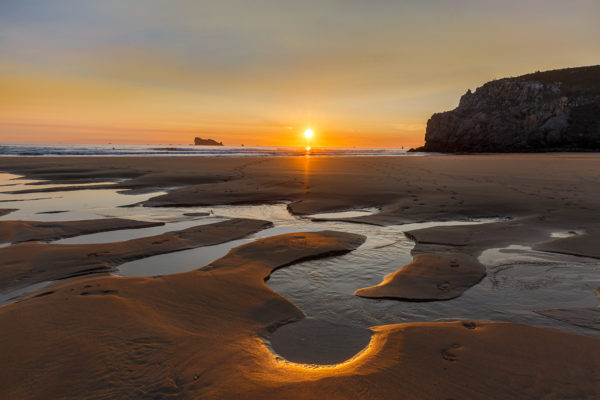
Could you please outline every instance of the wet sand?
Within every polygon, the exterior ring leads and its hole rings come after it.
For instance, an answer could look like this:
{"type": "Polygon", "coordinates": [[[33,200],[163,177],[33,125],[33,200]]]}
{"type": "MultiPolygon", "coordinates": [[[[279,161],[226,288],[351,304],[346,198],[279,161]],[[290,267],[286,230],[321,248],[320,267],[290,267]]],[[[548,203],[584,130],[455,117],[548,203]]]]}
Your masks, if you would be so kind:
{"type": "Polygon", "coordinates": [[[400,221],[447,220],[467,217],[508,216],[548,214],[569,214],[594,218],[600,191],[597,185],[600,157],[596,155],[545,154],[541,155],[506,155],[419,157],[345,157],[189,158],[111,157],[108,163],[106,158],[83,157],[0,158],[0,170],[24,174],[29,178],[48,179],[55,183],[81,183],[96,179],[131,178],[110,186],[124,189],[157,187],[164,188],[182,187],[148,201],[147,205],[211,205],[289,200],[291,212],[305,215],[338,210],[377,207],[383,209],[379,215],[356,219],[383,224],[400,221]]]}
{"type": "MultiPolygon", "coordinates": [[[[326,232],[288,235],[259,240],[239,248],[204,269],[156,278],[81,278],[57,286],[37,297],[0,307],[0,321],[5,328],[0,337],[0,353],[9,372],[1,378],[0,386],[7,397],[117,397],[126,393],[133,398],[171,397],[200,398],[396,398],[400,392],[407,399],[462,398],[598,398],[600,394],[600,339],[509,323],[454,322],[420,323],[372,327],[371,344],[348,361],[332,367],[309,367],[280,360],[270,349],[269,337],[278,327],[305,317],[301,310],[263,285],[272,270],[303,259],[339,254],[356,248],[363,240],[352,234],[326,232]],[[36,385],[25,384],[34,375],[36,385]]],[[[415,241],[414,262],[391,276],[384,284],[368,289],[374,297],[393,297],[416,300],[443,300],[458,296],[485,275],[476,259],[484,250],[517,244],[555,252],[598,258],[600,181],[600,155],[582,154],[418,157],[188,158],[95,158],[0,158],[0,169],[56,183],[78,185],[115,179],[130,179],[97,186],[136,191],[160,188],[169,192],[143,202],[148,206],[217,205],[290,201],[289,210],[298,215],[377,207],[380,213],[348,219],[353,222],[381,225],[438,220],[456,220],[480,217],[498,217],[500,222],[460,227],[435,227],[408,233],[415,241]],[[575,237],[550,239],[555,231],[582,232],[575,237]]],[[[3,271],[25,264],[28,256],[52,245],[31,243],[7,247],[3,271]]],[[[593,326],[597,313],[571,309],[578,316],[573,323],[593,326]]],[[[89,261],[95,245],[80,245],[74,265],[89,261]]],[[[51,252],[42,257],[54,264],[73,257],[70,249],[63,258],[51,252]]],[[[282,341],[294,353],[293,329],[282,341]]],[[[546,315],[565,320],[563,309],[546,315]]],[[[148,241],[139,243],[144,253],[153,245],[148,241]]],[[[33,270],[27,274],[34,277],[48,272],[33,270]]],[[[35,185],[26,193],[36,193],[35,185]]]]}
{"type": "Polygon", "coordinates": [[[136,229],[164,225],[163,223],[155,222],[149,222],[115,218],[106,218],[90,220],[45,222],[33,221],[0,221],[0,243],[18,243],[30,241],[48,241],[87,234],[124,229],[136,229]]]}
{"type": "Polygon", "coordinates": [[[366,349],[348,362],[334,366],[317,368],[283,361],[270,352],[264,338],[282,324],[303,318],[302,312],[284,298],[269,290],[264,283],[272,271],[301,259],[334,255],[350,251],[364,240],[358,235],[330,232],[293,234],[265,239],[237,248],[225,257],[200,270],[156,278],[93,278],[67,283],[43,295],[0,308],[0,319],[5,327],[0,337],[0,355],[4,363],[13,366],[0,377],[0,386],[9,398],[68,397],[72,398],[107,397],[157,398],[172,397],[217,399],[237,397],[251,399],[278,398],[394,398],[400,391],[406,399],[441,398],[489,398],[592,397],[600,392],[597,378],[600,355],[599,340],[515,324],[467,322],[393,325],[372,328],[374,334],[366,349]],[[31,376],[35,377],[35,385],[23,385],[31,376]],[[565,377],[565,365],[570,367],[565,377]]]}
{"type": "Polygon", "coordinates": [[[0,258],[3,264],[0,270],[0,291],[12,290],[39,282],[63,279],[86,275],[111,272],[114,267],[126,262],[156,255],[203,246],[209,246],[242,238],[272,225],[269,221],[242,219],[233,219],[206,225],[202,225],[182,230],[120,242],[82,245],[26,243],[0,248],[0,258]]]}
{"type": "Polygon", "coordinates": [[[463,292],[480,281],[486,274],[485,267],[478,262],[476,258],[460,253],[451,254],[447,253],[443,255],[425,254],[416,255],[411,263],[387,277],[380,284],[371,287],[358,289],[355,294],[362,297],[375,298],[394,298],[414,301],[447,300],[460,296],[463,292]]]}

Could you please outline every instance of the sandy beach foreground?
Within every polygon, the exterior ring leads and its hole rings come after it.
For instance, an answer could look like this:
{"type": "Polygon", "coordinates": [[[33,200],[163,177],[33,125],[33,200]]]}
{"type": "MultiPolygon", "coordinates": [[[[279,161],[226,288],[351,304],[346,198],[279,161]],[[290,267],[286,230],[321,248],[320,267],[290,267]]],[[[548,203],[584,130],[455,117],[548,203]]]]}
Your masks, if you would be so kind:
{"type": "MultiPolygon", "coordinates": [[[[293,333],[278,328],[308,319],[304,311],[264,284],[273,271],[304,261],[336,257],[355,251],[369,239],[364,235],[341,231],[295,232],[260,238],[234,248],[222,258],[183,273],[135,277],[109,275],[119,264],[153,255],[225,243],[271,228],[270,220],[234,219],[114,243],[60,244],[42,242],[97,232],[161,225],[121,218],[80,221],[11,221],[16,202],[7,202],[11,207],[0,206],[0,238],[8,245],[0,248],[0,293],[50,281],[47,286],[0,307],[0,357],[4,371],[0,379],[0,398],[103,398],[392,399],[600,399],[600,339],[597,307],[575,307],[568,303],[554,309],[530,310],[567,326],[562,331],[509,322],[461,320],[370,326],[365,347],[351,350],[345,361],[312,365],[283,359],[273,347],[299,354],[293,333]],[[569,326],[582,327],[584,334],[567,333],[569,326]]],[[[366,301],[425,302],[447,303],[468,293],[489,273],[483,253],[508,246],[559,258],[600,259],[600,154],[505,155],[396,157],[273,157],[269,158],[31,157],[0,158],[0,170],[42,181],[17,190],[5,185],[2,191],[24,199],[63,191],[118,189],[133,195],[148,193],[144,207],[179,207],[288,202],[287,209],[297,216],[377,207],[376,213],[348,218],[318,217],[380,227],[431,221],[457,221],[488,217],[492,221],[475,225],[435,226],[405,232],[415,242],[412,263],[383,278],[379,284],[355,290],[366,301]]],[[[507,263],[502,268],[521,268],[507,263]]],[[[596,296],[590,282],[589,294],[596,296]]]]}

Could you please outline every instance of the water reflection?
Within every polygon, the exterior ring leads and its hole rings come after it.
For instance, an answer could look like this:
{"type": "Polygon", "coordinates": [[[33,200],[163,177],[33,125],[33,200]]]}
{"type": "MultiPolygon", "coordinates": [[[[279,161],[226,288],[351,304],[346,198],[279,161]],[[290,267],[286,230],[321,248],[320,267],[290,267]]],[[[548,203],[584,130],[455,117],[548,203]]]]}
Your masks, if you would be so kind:
{"type": "Polygon", "coordinates": [[[413,259],[408,255],[413,243],[401,240],[383,249],[363,248],[343,256],[324,260],[309,261],[275,271],[267,283],[273,290],[291,300],[310,316],[336,323],[363,327],[404,322],[459,320],[476,320],[509,321],[600,337],[600,332],[575,326],[538,315],[533,311],[543,309],[598,306],[598,300],[594,293],[594,288],[600,286],[600,277],[597,273],[599,260],[537,252],[521,246],[510,246],[505,249],[491,249],[483,253],[481,260],[487,267],[488,275],[477,285],[467,290],[462,296],[448,301],[416,302],[365,299],[352,295],[354,290],[379,283],[384,275],[395,271],[413,259]]]}
{"type": "MultiPolygon", "coordinates": [[[[94,219],[118,212],[114,212],[116,208],[145,200],[151,196],[162,194],[165,192],[155,192],[151,194],[125,195],[114,189],[88,189],[90,190],[62,191],[46,193],[28,193],[24,194],[0,192],[0,208],[13,208],[18,210],[0,217],[0,219],[9,220],[60,221],[67,220],[75,220],[94,219]],[[66,211],[58,213],[54,211],[66,211]]],[[[19,179],[19,175],[0,173],[0,185],[14,185],[4,188],[9,188],[11,192],[31,188],[30,184],[38,182],[33,180],[19,179]]],[[[69,185],[54,185],[46,184],[37,186],[35,188],[71,186],[69,185]]],[[[121,214],[127,214],[124,210],[121,214]]],[[[133,217],[129,213],[128,217],[133,217]]]]}
{"type": "MultiPolygon", "coordinates": [[[[275,271],[267,284],[275,291],[289,299],[312,317],[342,325],[362,327],[403,322],[450,320],[454,319],[512,321],[600,337],[600,332],[571,325],[535,314],[533,310],[574,307],[593,307],[599,305],[593,289],[600,285],[597,271],[599,260],[538,252],[528,248],[515,246],[488,250],[481,255],[481,261],[487,266],[488,274],[479,284],[465,292],[461,297],[447,301],[419,303],[361,298],[353,295],[356,289],[377,284],[388,274],[394,272],[412,260],[410,252],[414,244],[403,235],[405,231],[433,226],[487,222],[491,220],[436,222],[388,226],[384,227],[336,221],[311,221],[313,217],[337,219],[373,213],[376,209],[356,210],[310,216],[303,218],[293,216],[288,212],[286,203],[265,205],[153,208],[122,206],[143,201],[162,192],[131,195],[119,193],[115,190],[102,189],[65,192],[54,192],[50,195],[0,193],[0,208],[15,208],[19,210],[0,218],[49,221],[117,217],[166,222],[166,226],[99,233],[60,240],[55,243],[102,243],[126,240],[238,217],[270,220],[275,226],[243,239],[222,244],[150,257],[121,265],[116,274],[123,276],[150,276],[177,273],[199,268],[225,255],[231,248],[260,238],[287,233],[326,230],[337,230],[365,235],[367,239],[360,248],[343,256],[305,262],[275,271]],[[40,213],[65,209],[66,213],[40,213]]],[[[15,191],[34,180],[10,180],[16,175],[0,174],[0,186],[15,191]]],[[[310,157],[304,161],[306,191],[310,190],[310,157]]],[[[552,237],[568,237],[580,232],[555,232],[552,237]]],[[[19,294],[3,294],[12,298],[19,294]]]]}

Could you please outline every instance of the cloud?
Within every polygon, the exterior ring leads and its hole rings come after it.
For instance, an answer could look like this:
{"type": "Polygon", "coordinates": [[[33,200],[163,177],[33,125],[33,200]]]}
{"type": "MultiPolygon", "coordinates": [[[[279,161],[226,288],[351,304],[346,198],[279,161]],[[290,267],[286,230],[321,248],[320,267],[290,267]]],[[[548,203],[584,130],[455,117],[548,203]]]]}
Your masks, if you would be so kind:
{"type": "MultiPolygon", "coordinates": [[[[231,139],[247,134],[273,144],[292,139],[276,127],[303,126],[311,122],[353,143],[371,143],[373,135],[393,143],[393,136],[413,135],[419,130],[406,127],[425,123],[430,114],[455,107],[461,93],[494,78],[554,68],[598,63],[600,27],[596,20],[600,7],[597,1],[577,0],[567,3],[558,0],[498,1],[387,0],[275,1],[120,1],[84,2],[76,0],[30,1],[5,0],[0,3],[0,86],[0,116],[5,120],[66,125],[104,126],[107,119],[116,127],[191,126],[230,130],[231,139]]],[[[41,127],[36,136],[45,141],[41,127]]]]}

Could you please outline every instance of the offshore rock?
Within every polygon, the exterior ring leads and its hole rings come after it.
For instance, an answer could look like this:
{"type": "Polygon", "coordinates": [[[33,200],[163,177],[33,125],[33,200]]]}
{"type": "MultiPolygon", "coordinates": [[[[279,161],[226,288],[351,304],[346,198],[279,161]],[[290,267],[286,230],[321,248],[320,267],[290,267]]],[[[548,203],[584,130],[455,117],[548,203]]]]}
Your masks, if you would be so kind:
{"type": "Polygon", "coordinates": [[[212,139],[203,139],[199,137],[195,137],[194,142],[195,145],[210,146],[223,146],[223,144],[222,142],[218,142],[212,139]]]}

